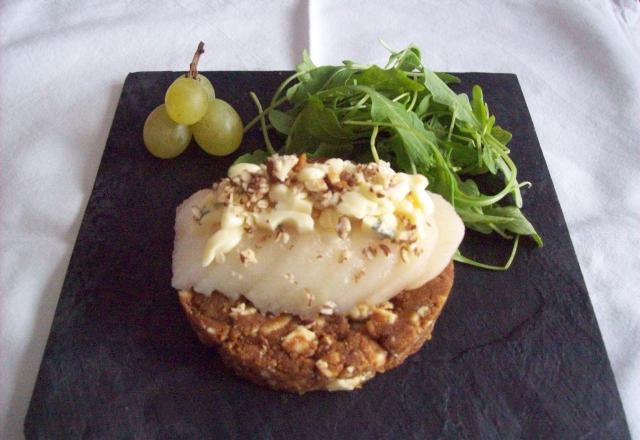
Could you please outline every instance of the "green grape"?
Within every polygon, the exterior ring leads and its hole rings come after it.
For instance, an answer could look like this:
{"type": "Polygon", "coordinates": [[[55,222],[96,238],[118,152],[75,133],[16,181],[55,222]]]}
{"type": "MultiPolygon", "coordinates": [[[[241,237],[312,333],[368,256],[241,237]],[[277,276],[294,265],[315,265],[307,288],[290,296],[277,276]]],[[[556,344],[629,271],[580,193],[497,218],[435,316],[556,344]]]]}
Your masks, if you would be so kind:
{"type": "Polygon", "coordinates": [[[189,126],[175,123],[168,115],[164,103],[154,109],[146,119],[143,130],[143,136],[144,144],[151,154],[159,158],[167,159],[175,157],[182,153],[187,147],[191,140],[192,134],[189,126]]]}
{"type": "Polygon", "coordinates": [[[230,154],[238,148],[241,142],[243,135],[243,124],[238,114],[231,105],[224,101],[219,99],[214,99],[209,101],[209,105],[205,114],[200,121],[191,127],[195,139],[199,146],[208,153],[217,156],[222,156],[230,154]]]}
{"type": "Polygon", "coordinates": [[[190,77],[181,76],[172,83],[167,90],[165,97],[166,110],[171,119],[180,124],[190,125],[195,123],[200,120],[207,110],[208,99],[207,92],[200,82],[190,77]]]}
{"type": "Polygon", "coordinates": [[[197,79],[200,83],[201,87],[203,87],[207,93],[207,97],[210,99],[215,99],[215,92],[212,84],[207,77],[201,74],[197,74],[197,79]]]}

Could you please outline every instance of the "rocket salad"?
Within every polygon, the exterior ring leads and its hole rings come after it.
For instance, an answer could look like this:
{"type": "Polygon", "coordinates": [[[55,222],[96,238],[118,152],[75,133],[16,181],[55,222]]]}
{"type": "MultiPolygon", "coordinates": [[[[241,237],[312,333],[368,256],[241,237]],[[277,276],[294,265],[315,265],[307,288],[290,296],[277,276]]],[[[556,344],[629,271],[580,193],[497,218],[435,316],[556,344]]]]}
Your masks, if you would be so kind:
{"type": "Polygon", "coordinates": [[[520,188],[531,184],[517,181],[517,168],[510,157],[507,145],[512,134],[497,125],[484,100],[481,88],[477,84],[473,87],[471,99],[465,94],[456,94],[447,84],[460,82],[454,75],[429,71],[422,63],[420,50],[413,45],[401,51],[390,50],[389,60],[384,67],[345,61],[339,66],[316,66],[305,51],[295,73],[282,83],[264,110],[255,93],[250,95],[258,107],[259,114],[245,126],[245,132],[257,124],[262,128],[266,149],[240,156],[236,162],[261,163],[270,154],[305,154],[309,157],[341,157],[363,162],[386,160],[398,171],[424,174],[429,180],[429,189],[445,197],[455,208],[467,228],[485,234],[495,233],[514,242],[511,254],[505,265],[497,266],[481,263],[457,253],[454,260],[488,269],[506,270],[513,261],[521,235],[529,236],[541,247],[542,239],[521,211],[522,199],[520,188]],[[501,189],[493,194],[482,193],[477,178],[487,174],[500,182],[501,189]],[[270,135],[275,134],[278,141],[275,146],[270,135]]]}

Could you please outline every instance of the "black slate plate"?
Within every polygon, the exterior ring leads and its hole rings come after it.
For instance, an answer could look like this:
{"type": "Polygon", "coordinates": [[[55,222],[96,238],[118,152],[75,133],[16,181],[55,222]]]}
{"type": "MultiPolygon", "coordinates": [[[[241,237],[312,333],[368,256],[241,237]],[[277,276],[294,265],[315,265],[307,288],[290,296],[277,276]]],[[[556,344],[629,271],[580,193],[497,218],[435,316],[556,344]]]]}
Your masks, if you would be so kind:
{"type": "MultiPolygon", "coordinates": [[[[25,424],[27,438],[188,438],[259,439],[502,438],[630,438],[614,379],[568,232],[517,78],[508,74],[462,74],[462,91],[480,83],[499,124],[515,133],[511,145],[523,179],[534,183],[525,196],[525,211],[546,241],[541,250],[526,242],[509,272],[495,273],[458,265],[454,290],[436,328],[434,339],[402,366],[376,378],[359,391],[350,393],[315,393],[299,396],[260,388],[236,378],[224,368],[215,352],[200,345],[189,327],[170,286],[174,209],[185,197],[223,175],[233,158],[217,159],[205,155],[194,144],[178,160],[155,160],[145,150],[140,139],[145,116],[162,101],[165,89],[178,74],[167,72],[131,73],[127,78],[70,264],[25,424]]],[[[221,98],[228,100],[246,121],[256,113],[247,93],[254,89],[265,101],[288,72],[213,72],[208,74],[221,98]]],[[[464,250],[504,259],[509,246],[499,239],[470,237],[464,250]]],[[[263,144],[259,133],[254,132],[245,138],[244,147],[249,151],[263,144]]]]}

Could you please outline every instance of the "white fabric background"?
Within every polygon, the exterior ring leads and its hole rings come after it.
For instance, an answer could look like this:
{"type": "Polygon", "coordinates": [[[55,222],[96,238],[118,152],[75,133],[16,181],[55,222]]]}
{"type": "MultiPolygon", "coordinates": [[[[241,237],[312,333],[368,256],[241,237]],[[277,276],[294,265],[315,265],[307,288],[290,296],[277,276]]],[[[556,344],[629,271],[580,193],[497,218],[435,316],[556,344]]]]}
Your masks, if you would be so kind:
{"type": "Polygon", "coordinates": [[[21,438],[24,418],[70,256],[98,166],[124,78],[129,71],[185,69],[196,41],[205,40],[208,50],[201,60],[201,70],[248,69],[291,69],[297,62],[302,49],[307,46],[318,63],[337,63],[346,58],[367,62],[382,62],[386,57],[376,38],[380,37],[397,49],[413,41],[422,48],[427,64],[435,70],[513,72],[519,76],[568,224],[612,364],[633,437],[640,439],[640,300],[637,291],[640,278],[640,74],[640,5],[636,0],[555,2],[499,1],[490,3],[466,1],[431,2],[345,1],[226,2],[196,1],[4,1],[0,8],[0,438],[21,438]]]}

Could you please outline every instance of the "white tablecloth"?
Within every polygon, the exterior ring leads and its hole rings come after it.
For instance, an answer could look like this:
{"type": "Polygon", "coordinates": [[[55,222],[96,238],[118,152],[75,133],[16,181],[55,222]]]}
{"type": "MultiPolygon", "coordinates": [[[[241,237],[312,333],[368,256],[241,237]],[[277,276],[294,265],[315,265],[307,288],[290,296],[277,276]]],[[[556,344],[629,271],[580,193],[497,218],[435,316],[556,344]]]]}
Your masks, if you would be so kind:
{"type": "Polygon", "coordinates": [[[24,418],[74,242],[91,189],[124,78],[131,70],[184,70],[196,41],[205,40],[208,49],[201,62],[201,70],[293,68],[306,46],[318,63],[337,63],[346,58],[366,62],[383,62],[386,54],[377,41],[378,36],[397,49],[413,41],[422,48],[427,65],[437,70],[513,72],[519,76],[568,224],[612,364],[633,437],[640,437],[640,264],[640,3],[633,0],[538,2],[514,1],[478,2],[300,1],[270,2],[151,1],[67,2],[4,1],[0,12],[0,438],[21,438],[24,418]]]}

